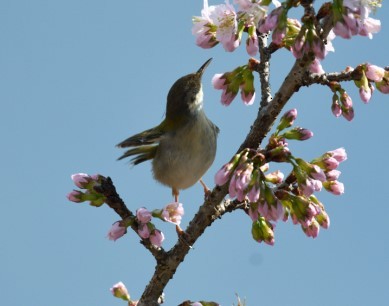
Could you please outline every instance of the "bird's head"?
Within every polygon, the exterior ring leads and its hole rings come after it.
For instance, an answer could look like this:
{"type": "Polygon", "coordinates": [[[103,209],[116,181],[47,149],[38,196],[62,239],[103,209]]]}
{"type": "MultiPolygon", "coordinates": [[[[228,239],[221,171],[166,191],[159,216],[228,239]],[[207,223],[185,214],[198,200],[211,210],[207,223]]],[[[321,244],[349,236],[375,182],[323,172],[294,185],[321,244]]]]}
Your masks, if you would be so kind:
{"type": "Polygon", "coordinates": [[[178,79],[172,86],[168,94],[167,99],[166,114],[166,118],[171,120],[175,120],[175,118],[180,118],[188,116],[195,115],[202,109],[203,99],[203,95],[202,86],[201,82],[202,76],[206,68],[209,64],[213,58],[210,58],[199,68],[197,72],[189,74],[178,79]]]}

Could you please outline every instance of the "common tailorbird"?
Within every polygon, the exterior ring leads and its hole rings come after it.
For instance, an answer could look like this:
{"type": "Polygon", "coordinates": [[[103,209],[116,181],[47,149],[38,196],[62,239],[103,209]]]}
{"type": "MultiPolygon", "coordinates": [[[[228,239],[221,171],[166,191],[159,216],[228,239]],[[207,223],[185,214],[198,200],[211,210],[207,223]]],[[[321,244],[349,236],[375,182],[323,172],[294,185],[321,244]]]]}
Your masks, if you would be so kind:
{"type": "Polygon", "coordinates": [[[187,188],[200,181],[206,191],[207,189],[201,178],[211,165],[215,158],[219,128],[208,119],[203,109],[203,95],[201,79],[206,68],[213,58],[204,63],[197,72],[189,74],[178,79],[170,88],[167,99],[165,119],[157,126],[130,137],[117,145],[121,148],[130,148],[118,160],[132,156],[131,162],[135,165],[148,160],[152,160],[152,169],[154,177],[159,182],[172,188],[172,193],[177,203],[179,191],[187,188]]]}

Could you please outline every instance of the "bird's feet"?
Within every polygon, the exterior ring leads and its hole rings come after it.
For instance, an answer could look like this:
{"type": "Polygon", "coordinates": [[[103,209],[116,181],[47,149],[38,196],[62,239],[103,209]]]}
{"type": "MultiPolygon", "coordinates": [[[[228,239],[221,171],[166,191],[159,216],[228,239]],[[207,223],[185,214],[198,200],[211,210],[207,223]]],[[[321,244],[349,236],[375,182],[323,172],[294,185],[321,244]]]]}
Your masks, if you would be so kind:
{"type": "Polygon", "coordinates": [[[176,230],[179,240],[180,240],[185,243],[188,247],[192,249],[193,248],[189,242],[188,241],[189,236],[188,235],[185,231],[181,229],[182,228],[178,225],[176,225],[176,230]]]}
{"type": "Polygon", "coordinates": [[[203,186],[204,190],[204,199],[207,200],[211,193],[212,192],[203,181],[201,178],[199,181],[202,186],[203,186]]]}

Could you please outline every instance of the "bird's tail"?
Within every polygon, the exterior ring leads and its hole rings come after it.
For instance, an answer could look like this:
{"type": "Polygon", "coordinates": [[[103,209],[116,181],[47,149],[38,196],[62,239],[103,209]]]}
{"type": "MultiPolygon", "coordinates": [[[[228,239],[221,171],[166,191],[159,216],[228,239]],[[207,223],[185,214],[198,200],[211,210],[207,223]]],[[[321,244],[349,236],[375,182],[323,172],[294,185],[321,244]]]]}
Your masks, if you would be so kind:
{"type": "Polygon", "coordinates": [[[135,165],[151,159],[155,156],[157,148],[158,143],[162,135],[161,129],[158,126],[151,129],[142,132],[132,136],[123,141],[116,146],[122,148],[135,147],[128,150],[120,157],[117,159],[120,160],[132,156],[131,163],[135,165]]]}
{"type": "Polygon", "coordinates": [[[119,160],[123,159],[127,157],[134,156],[131,160],[132,165],[136,165],[143,162],[151,159],[155,156],[157,148],[157,145],[145,145],[128,150],[120,157],[117,159],[119,160]]]}

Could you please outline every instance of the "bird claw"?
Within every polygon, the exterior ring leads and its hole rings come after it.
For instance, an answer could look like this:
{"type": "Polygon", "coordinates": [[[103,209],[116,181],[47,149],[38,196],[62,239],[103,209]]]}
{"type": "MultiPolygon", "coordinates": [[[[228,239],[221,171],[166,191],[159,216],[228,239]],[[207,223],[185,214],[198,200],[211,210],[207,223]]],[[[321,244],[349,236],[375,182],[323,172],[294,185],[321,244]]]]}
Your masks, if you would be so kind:
{"type": "Polygon", "coordinates": [[[186,244],[190,249],[194,249],[193,248],[189,242],[188,241],[189,236],[188,235],[184,230],[183,231],[179,225],[176,225],[176,230],[179,240],[180,240],[186,244]]]}
{"type": "Polygon", "coordinates": [[[210,196],[212,192],[206,185],[202,180],[201,178],[199,181],[203,187],[204,191],[204,200],[207,200],[209,196],[210,196]]]}

